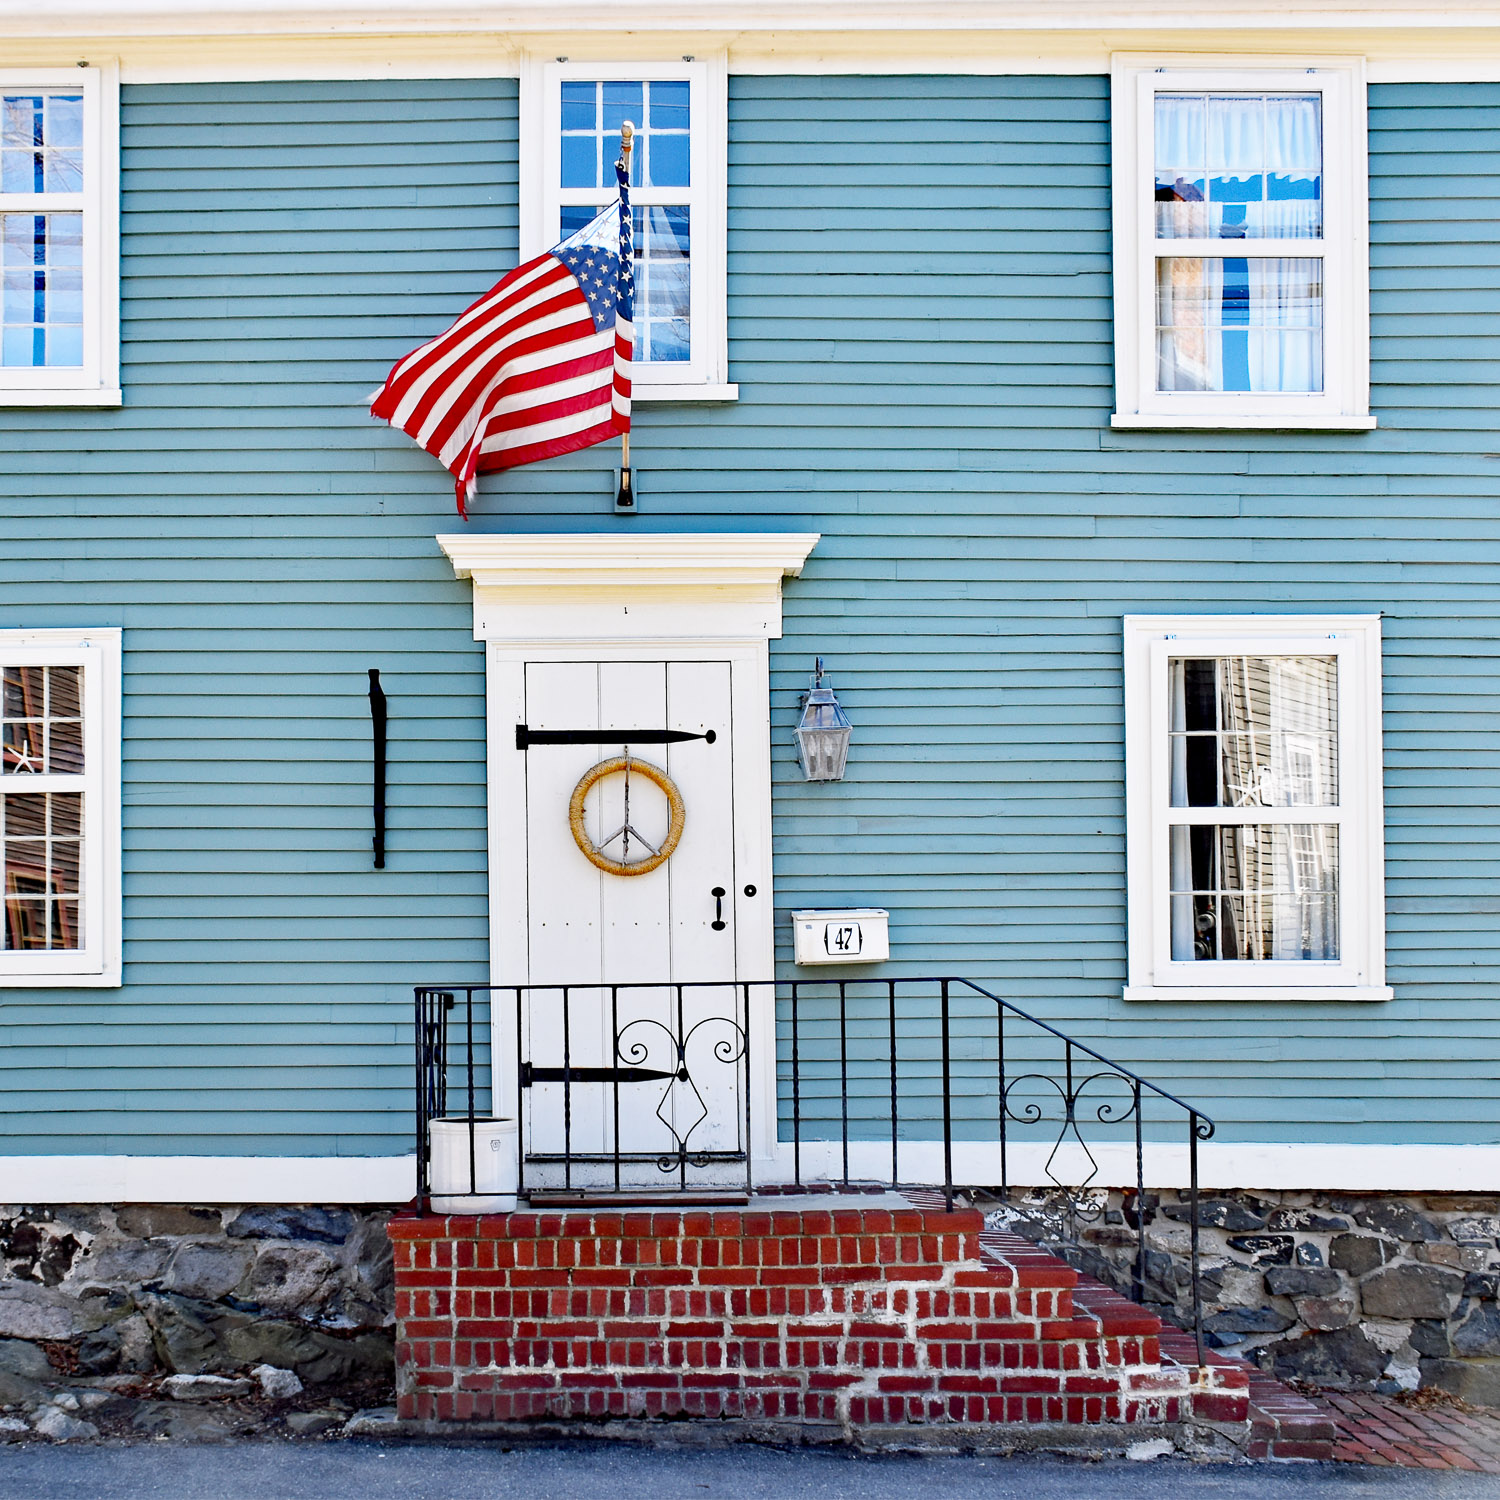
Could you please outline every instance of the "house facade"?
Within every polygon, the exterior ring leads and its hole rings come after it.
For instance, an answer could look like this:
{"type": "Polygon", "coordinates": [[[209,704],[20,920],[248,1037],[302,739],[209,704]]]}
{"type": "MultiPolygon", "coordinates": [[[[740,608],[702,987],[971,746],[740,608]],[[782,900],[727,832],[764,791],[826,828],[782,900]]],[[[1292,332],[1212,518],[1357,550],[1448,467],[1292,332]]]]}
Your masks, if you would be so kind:
{"type": "MultiPolygon", "coordinates": [[[[0,949],[0,1198],[55,1226],[64,1205],[396,1205],[414,1194],[413,987],[601,985],[846,980],[867,1010],[889,980],[968,979],[1190,1103],[1216,1127],[1197,1149],[1228,1344],[1300,1337],[1367,1381],[1496,1356],[1500,910],[1500,543],[1493,387],[1500,290],[1493,207],[1500,176],[1500,13],[1319,12],[1270,3],[1235,12],[933,4],[921,17],[864,6],[767,7],[511,8],[504,31],[455,8],[151,7],[0,7],[4,323],[0,378],[0,666],[4,666],[4,942],[0,949]],[[615,443],[485,478],[466,522],[440,465],[367,411],[384,374],[523,258],[539,254],[607,203],[621,121],[637,126],[634,513],[618,513],[615,443]],[[677,849],[638,879],[609,874],[569,832],[568,797],[597,761],[635,754],[623,726],[682,737],[635,757],[663,768],[686,809],[677,849]],[[799,967],[792,913],[889,913],[887,961],[799,967]],[[793,734],[817,659],[854,727],[842,780],[807,780],[793,734]],[[373,668],[385,700],[383,800],[374,783],[373,668]],[[1361,1307],[1358,1287],[1394,1259],[1405,1278],[1361,1307]]],[[[747,1135],[756,1180],[790,1180],[787,1001],[745,991],[747,1135]]],[[[806,1174],[889,1177],[890,1113],[825,1050],[810,1116],[855,1124],[809,1133],[806,1174]]],[[[555,997],[516,1022],[502,995],[478,1016],[482,1108],[504,1114],[538,1034],[561,1046],[555,997]]],[[[599,851],[617,822],[658,853],[669,803],[637,775],[638,830],[605,786],[581,814],[599,851]]],[[[900,1176],[931,1182],[944,1108],[930,1087],[902,1120],[900,1176]]],[[[1184,1136],[1147,1129],[1143,1185],[1168,1196],[1188,1186],[1184,1136]]],[[[1104,1140],[1072,1185],[1128,1189],[1137,1173],[1129,1135],[1104,1140]]],[[[1055,1134],[1015,1142],[1010,1183],[1050,1191],[1055,1134]]],[[[987,1134],[957,1139],[959,1181],[997,1183],[987,1134]]]]}

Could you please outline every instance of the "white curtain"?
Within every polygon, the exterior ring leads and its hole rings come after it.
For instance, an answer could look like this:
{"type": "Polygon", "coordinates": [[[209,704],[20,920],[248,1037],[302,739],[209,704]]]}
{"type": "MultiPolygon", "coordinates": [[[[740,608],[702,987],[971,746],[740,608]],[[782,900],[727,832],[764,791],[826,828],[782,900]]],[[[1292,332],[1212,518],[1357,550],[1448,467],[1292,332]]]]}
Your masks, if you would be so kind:
{"type": "Polygon", "coordinates": [[[1306,392],[1322,390],[1321,291],[1321,262],[1313,259],[1255,258],[1248,260],[1251,332],[1249,338],[1249,379],[1251,391],[1306,392]]]}
{"type": "MultiPolygon", "coordinates": [[[[1156,177],[1173,199],[1155,206],[1159,239],[1319,238],[1321,234],[1321,100],[1320,95],[1162,94],[1157,97],[1155,112],[1156,177]]],[[[1249,257],[1249,329],[1224,331],[1224,265],[1216,259],[1174,256],[1157,261],[1159,391],[1315,392],[1323,390],[1321,262],[1315,258],[1249,257]],[[1232,342],[1233,354],[1226,371],[1225,340],[1232,342]]]]}
{"type": "Polygon", "coordinates": [[[1266,199],[1263,210],[1263,232],[1266,237],[1321,238],[1321,101],[1318,95],[1271,98],[1267,100],[1266,199]]]}
{"type": "Polygon", "coordinates": [[[1159,215],[1162,237],[1218,237],[1227,229],[1230,238],[1315,238],[1321,235],[1321,99],[1317,94],[1280,96],[1246,95],[1163,95],[1157,96],[1155,112],[1155,161],[1158,182],[1175,185],[1179,198],[1208,200],[1208,209],[1180,204],[1159,215]]]}

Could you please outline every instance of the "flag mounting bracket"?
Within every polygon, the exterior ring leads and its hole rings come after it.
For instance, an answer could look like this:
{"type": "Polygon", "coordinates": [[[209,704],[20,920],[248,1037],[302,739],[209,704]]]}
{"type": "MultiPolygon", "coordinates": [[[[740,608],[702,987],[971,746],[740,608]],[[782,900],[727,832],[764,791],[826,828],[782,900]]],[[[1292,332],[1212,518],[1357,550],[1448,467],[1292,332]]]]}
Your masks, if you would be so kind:
{"type": "Polygon", "coordinates": [[[639,512],[638,497],[634,482],[634,470],[627,464],[614,471],[616,488],[614,503],[615,514],[635,514],[639,512]]]}

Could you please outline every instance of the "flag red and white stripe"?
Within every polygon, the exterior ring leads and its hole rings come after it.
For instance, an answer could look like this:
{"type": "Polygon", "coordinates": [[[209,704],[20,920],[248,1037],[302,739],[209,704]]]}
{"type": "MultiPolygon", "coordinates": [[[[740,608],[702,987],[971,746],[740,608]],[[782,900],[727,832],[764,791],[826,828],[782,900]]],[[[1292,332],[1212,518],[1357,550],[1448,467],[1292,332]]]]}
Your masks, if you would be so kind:
{"type": "Polygon", "coordinates": [[[397,363],[370,407],[373,414],[408,434],[454,474],[461,515],[475,496],[478,473],[513,467],[585,448],[629,431],[633,338],[632,237],[628,193],[621,171],[621,199],[550,251],[516,268],[462,314],[450,328],[397,363]]]}

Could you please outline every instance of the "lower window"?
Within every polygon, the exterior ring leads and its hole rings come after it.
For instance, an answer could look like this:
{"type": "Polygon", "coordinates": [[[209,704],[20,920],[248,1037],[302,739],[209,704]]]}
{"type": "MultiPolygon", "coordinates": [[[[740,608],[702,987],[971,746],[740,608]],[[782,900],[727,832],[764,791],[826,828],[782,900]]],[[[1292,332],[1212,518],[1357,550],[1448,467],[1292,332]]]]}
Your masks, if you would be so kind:
{"type": "Polygon", "coordinates": [[[1224,998],[1384,998],[1382,834],[1378,618],[1256,617],[1130,617],[1125,622],[1130,998],[1187,998],[1199,993],[1224,998]]]}
{"type": "Polygon", "coordinates": [[[4,906],[0,931],[0,984],[116,984],[120,977],[119,729],[120,643],[118,630],[79,631],[0,631],[0,896],[4,906]]]}

